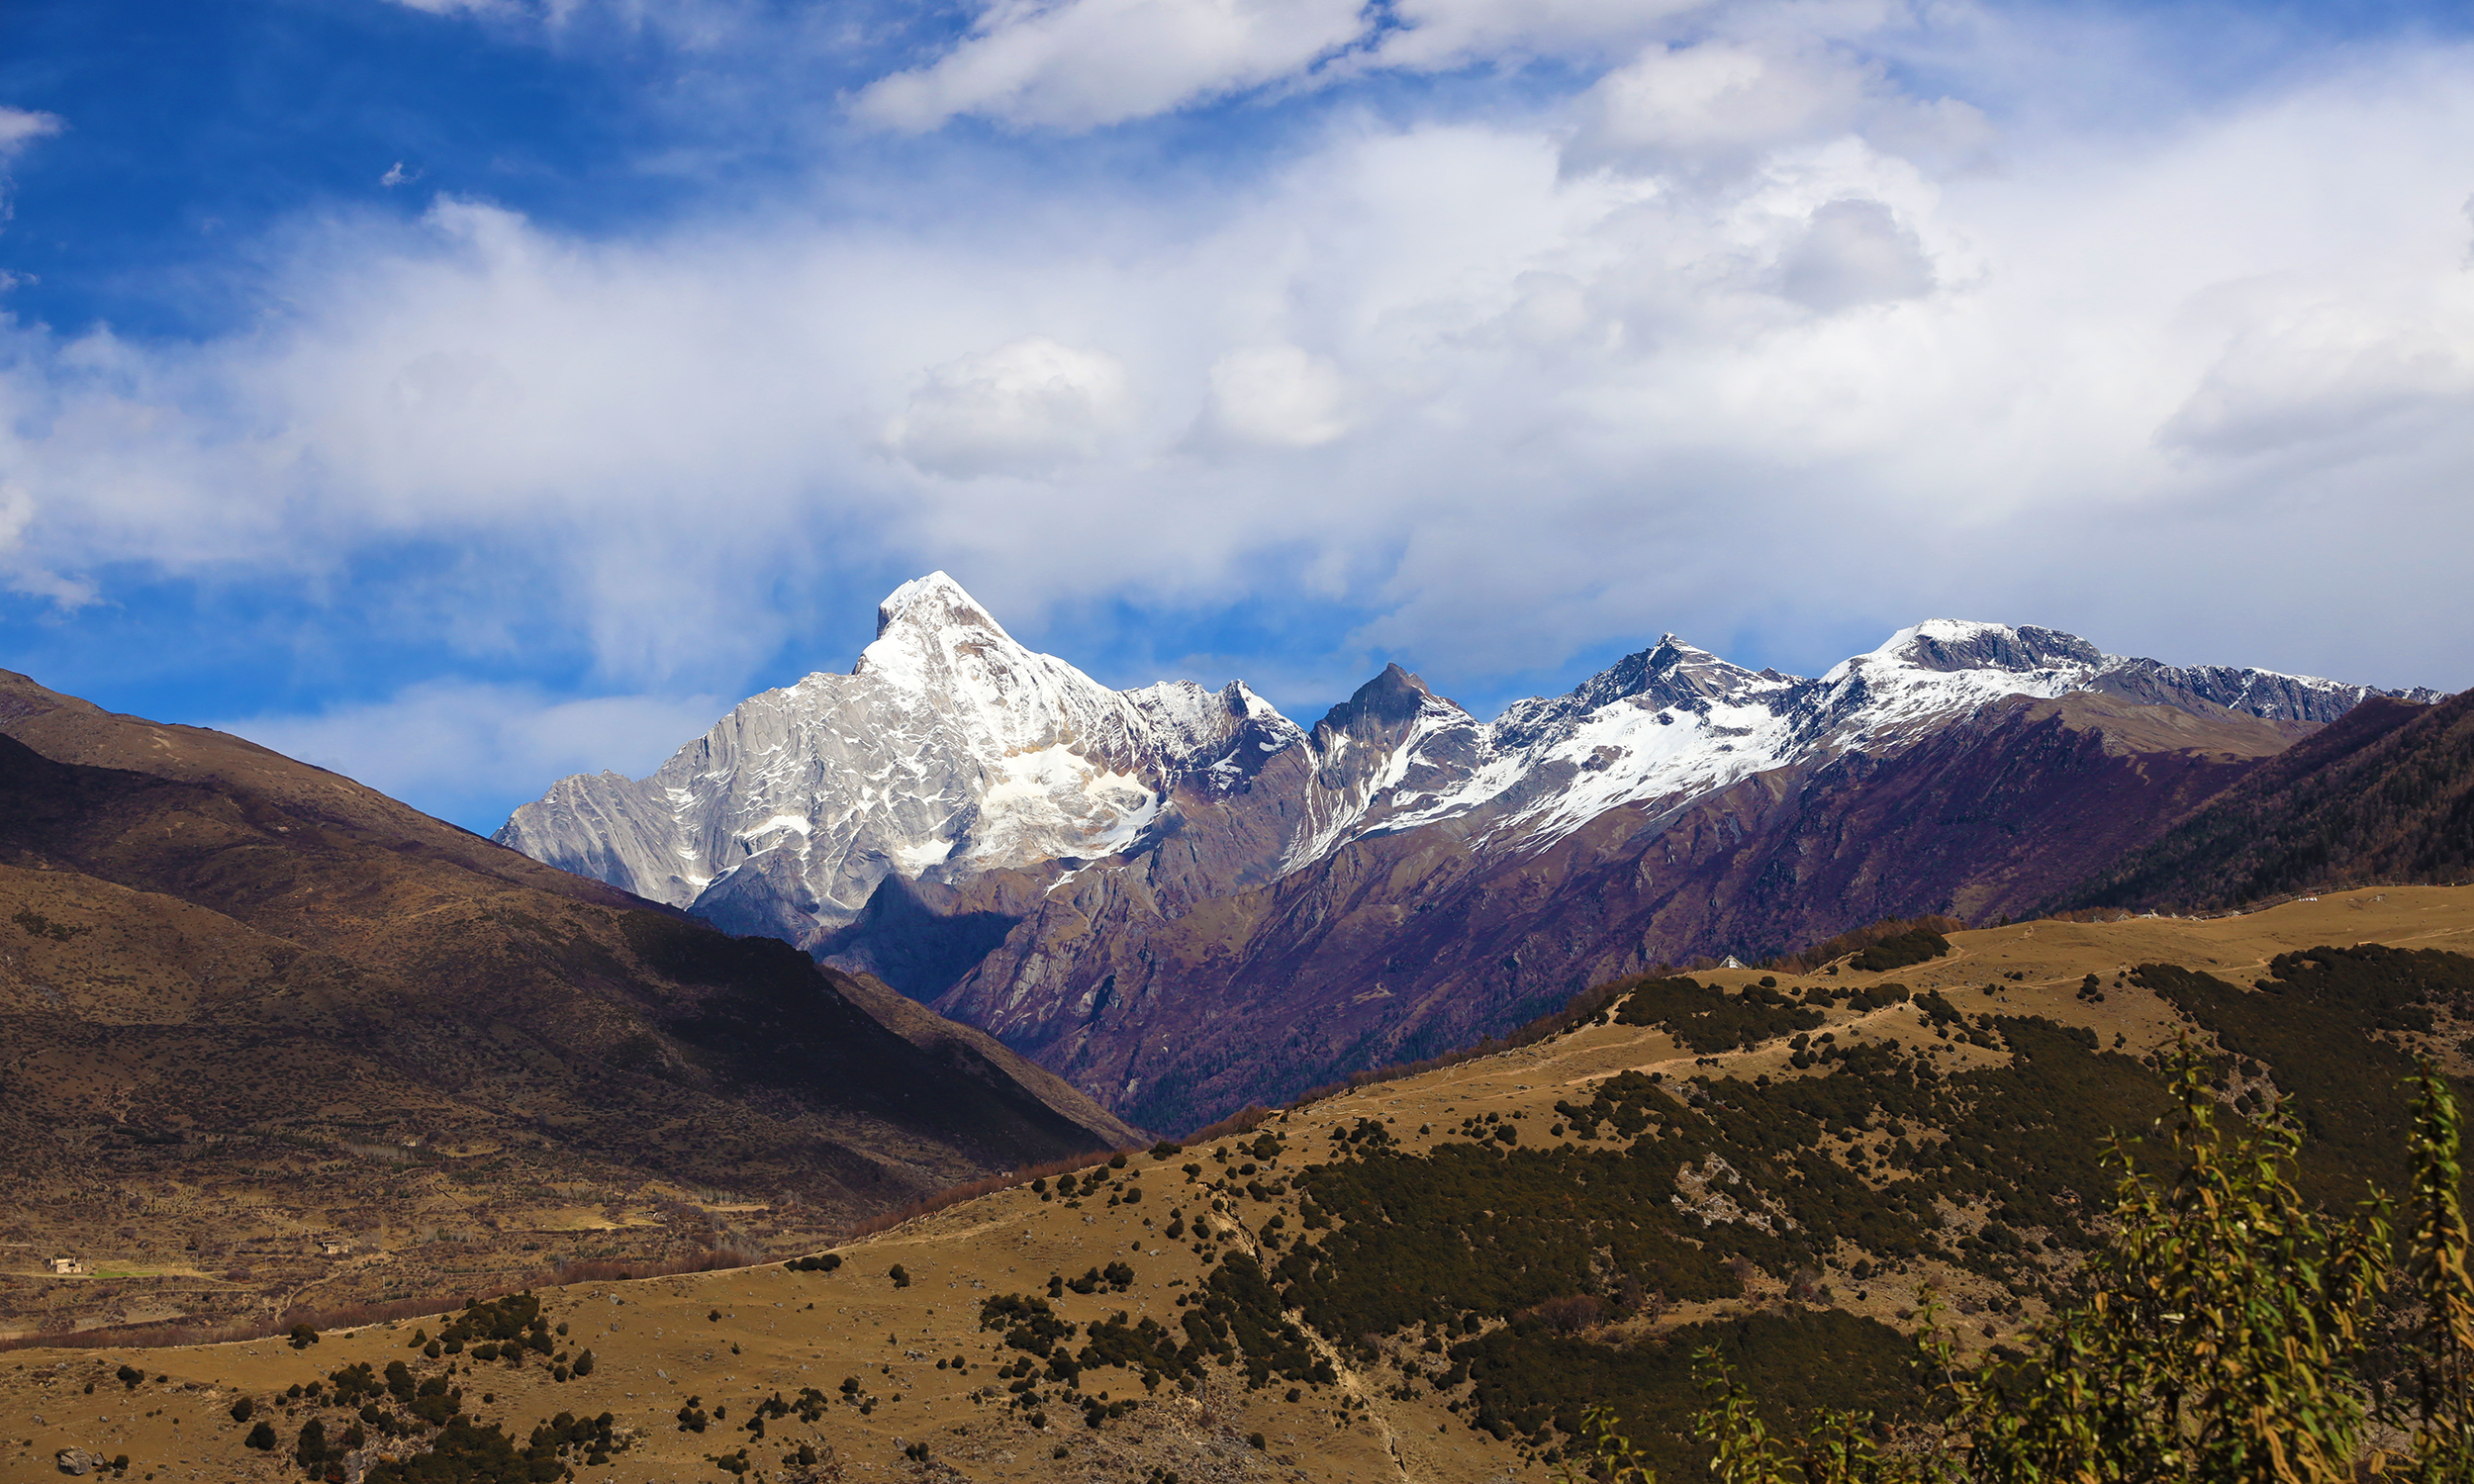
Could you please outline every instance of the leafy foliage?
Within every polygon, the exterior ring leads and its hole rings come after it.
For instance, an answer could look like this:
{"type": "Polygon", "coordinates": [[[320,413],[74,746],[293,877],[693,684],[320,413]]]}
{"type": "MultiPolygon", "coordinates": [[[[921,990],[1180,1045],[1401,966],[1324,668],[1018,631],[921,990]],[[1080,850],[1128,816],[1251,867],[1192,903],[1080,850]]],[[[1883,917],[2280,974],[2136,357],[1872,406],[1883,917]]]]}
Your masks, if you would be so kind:
{"type": "MultiPolygon", "coordinates": [[[[2360,1368],[2371,1347],[2375,1300],[2393,1280],[2385,1201],[2367,1199],[2343,1216],[2315,1205],[2292,1178],[2304,1141],[2297,1121],[2277,1113],[2227,1132],[2203,1062],[2181,1066],[2172,1088],[2178,1116],[2163,1121],[2165,1177],[2142,1172],[2157,1159],[2117,1140],[2116,1233],[2090,1266],[2087,1298],[2037,1327],[2033,1353],[1959,1367],[1932,1310],[1918,1350],[1935,1372],[1944,1429],[1905,1447],[1883,1446],[1879,1417],[1840,1406],[1817,1410],[1792,1437],[1775,1432],[1724,1355],[1704,1347],[1697,1365],[1712,1402],[1694,1420],[1721,1484],[2103,1484],[2168,1480],[2326,1484],[2378,1474],[2424,1481],[2464,1480],[2474,1468],[2474,1407],[2469,1406],[2466,1361],[2474,1352],[2474,1281],[2469,1280],[2457,1111],[2447,1081],[2426,1064],[2414,1075],[2406,1280],[2423,1312],[2416,1339],[2422,1381],[2409,1453],[2369,1444],[2370,1403],[2360,1368]]],[[[1655,1480],[1656,1461],[1603,1406],[1584,1413],[1590,1477],[1625,1484],[1655,1480]]]]}

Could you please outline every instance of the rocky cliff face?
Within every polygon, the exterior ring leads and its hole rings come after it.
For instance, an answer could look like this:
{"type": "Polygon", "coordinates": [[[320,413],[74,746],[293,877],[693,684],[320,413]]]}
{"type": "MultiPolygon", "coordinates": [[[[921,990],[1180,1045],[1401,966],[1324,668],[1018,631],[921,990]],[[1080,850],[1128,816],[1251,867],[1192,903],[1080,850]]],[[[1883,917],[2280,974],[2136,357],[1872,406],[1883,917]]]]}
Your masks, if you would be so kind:
{"type": "MultiPolygon", "coordinates": [[[[878,635],[848,676],[817,674],[747,700],[645,780],[573,776],[519,810],[495,838],[534,858],[696,912],[737,932],[764,932],[808,943],[855,921],[887,879],[937,885],[1004,870],[1057,869],[1136,853],[1188,824],[1189,809],[1242,789],[1278,755],[1298,745],[1303,733],[1241,685],[1214,693],[1186,682],[1113,693],[1066,663],[1025,649],[941,572],[903,586],[880,606],[878,635]]],[[[1213,856],[1218,884],[1235,884],[1280,861],[1286,838],[1249,830],[1213,856]]]]}
{"type": "Polygon", "coordinates": [[[749,700],[647,780],[570,778],[517,813],[497,838],[537,858],[671,902],[735,931],[779,935],[991,1031],[1135,1120],[1168,1128],[1376,1061],[1430,1052],[1503,1026],[1599,975],[1662,960],[1777,950],[1887,914],[2019,907],[2143,840],[2255,762],[2379,692],[2311,678],[2107,656],[2080,637],[2031,626],[1929,620],[1814,679],[1748,670],[1668,635],[1562,696],[1518,702],[1484,723],[1394,665],[1304,731],[1240,684],[1215,693],[1174,682],[1121,694],[1022,645],[939,573],[901,588],[880,608],[879,635],[849,676],[817,675],[749,700]]]}

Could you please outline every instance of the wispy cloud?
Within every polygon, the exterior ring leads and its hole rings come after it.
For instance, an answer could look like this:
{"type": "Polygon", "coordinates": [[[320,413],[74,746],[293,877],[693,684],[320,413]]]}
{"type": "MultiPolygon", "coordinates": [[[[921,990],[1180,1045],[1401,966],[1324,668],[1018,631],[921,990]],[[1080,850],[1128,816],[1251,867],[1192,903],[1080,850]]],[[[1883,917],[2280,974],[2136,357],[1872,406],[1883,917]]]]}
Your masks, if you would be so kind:
{"type": "Polygon", "coordinates": [[[464,817],[485,825],[530,795],[529,782],[610,768],[637,776],[651,772],[676,746],[701,733],[736,700],[717,696],[631,695],[562,698],[533,686],[431,682],[417,684],[384,700],[333,706],[312,714],[280,714],[210,719],[206,723],[336,772],[396,796],[419,799],[433,812],[464,817]]]}
{"type": "Polygon", "coordinates": [[[0,105],[0,162],[4,162],[33,141],[58,134],[65,128],[65,121],[53,114],[0,105]]]}

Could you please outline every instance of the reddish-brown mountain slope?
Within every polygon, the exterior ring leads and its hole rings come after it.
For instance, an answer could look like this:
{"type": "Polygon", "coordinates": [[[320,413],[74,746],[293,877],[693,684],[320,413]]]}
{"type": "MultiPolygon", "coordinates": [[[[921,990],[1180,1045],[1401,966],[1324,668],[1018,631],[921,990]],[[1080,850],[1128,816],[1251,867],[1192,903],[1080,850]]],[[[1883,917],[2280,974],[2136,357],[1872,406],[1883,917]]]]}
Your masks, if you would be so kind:
{"type": "Polygon", "coordinates": [[[2213,909],[2298,892],[2375,882],[2448,882],[2474,877],[2474,691],[2429,705],[2375,697],[2254,772],[2158,840],[2059,897],[2061,904],[2213,909]]]}
{"type": "Polygon", "coordinates": [[[134,1294],[0,1282],[0,1317],[143,1318],[417,1287],[442,1262],[468,1272],[593,1252],[643,1253],[775,1228],[803,1239],[964,1178],[1136,1139],[1134,1131],[979,1033],[949,1025],[769,940],[737,940],[607,886],[542,866],[336,777],[222,734],[115,716],[13,676],[0,681],[0,1183],[20,1255],[67,1252],[145,1269],[134,1294]]]}
{"type": "Polygon", "coordinates": [[[1518,1024],[1582,987],[1665,961],[1767,956],[1878,918],[1947,911],[1984,922],[2025,909],[2152,837],[2309,729],[2219,708],[2151,705],[2081,693],[2050,701],[2015,696],[1887,758],[1850,752],[1818,764],[1775,770],[1680,804],[1628,804],[1537,852],[1483,855],[1468,850],[1454,822],[1361,840],[1271,885],[1189,906],[1168,919],[1125,874],[1092,873],[1040,897],[999,948],[935,1003],[945,1014],[984,1025],[1136,1120],[1167,1130],[1205,1121],[1248,1099],[1272,1101],[1360,1067],[1434,1054],[1518,1024]]]}

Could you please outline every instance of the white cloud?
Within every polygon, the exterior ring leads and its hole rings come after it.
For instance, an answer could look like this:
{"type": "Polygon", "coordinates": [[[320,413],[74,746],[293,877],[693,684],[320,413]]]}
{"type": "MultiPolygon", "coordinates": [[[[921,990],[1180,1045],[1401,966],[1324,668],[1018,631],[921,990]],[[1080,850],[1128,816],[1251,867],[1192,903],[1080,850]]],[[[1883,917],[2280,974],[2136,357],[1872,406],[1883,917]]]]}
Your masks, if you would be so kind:
{"type": "MultiPolygon", "coordinates": [[[[1952,609],[2080,627],[2111,644],[2318,671],[2464,685],[2474,599],[2448,567],[2469,541],[2465,168],[2453,142],[2474,134],[2474,58],[2446,48],[2343,58],[2340,70],[2104,135],[2013,127],[2001,171],[1943,170],[1907,130],[1916,110],[1864,59],[1769,38],[1731,44],[1760,62],[1653,107],[1614,91],[1486,120],[1338,118],[1284,153],[1173,190],[1154,171],[999,190],[941,153],[911,216],[789,200],[627,239],[594,239],[448,198],[418,224],[343,218],[300,239],[264,298],[281,317],[197,346],[0,327],[0,457],[25,511],[12,561],[67,584],[133,571],[312,590],[405,549],[455,555],[383,588],[405,632],[511,663],[550,634],[612,691],[721,694],[772,665],[827,612],[865,614],[883,576],[950,567],[1026,635],[1078,604],[1337,603],[1372,615],[1360,633],[1463,688],[1675,626],[1718,648],[1745,634],[1825,664],[1847,635],[1952,609]],[[2256,578],[2309,552],[2318,602],[2256,578]]],[[[2062,58],[2044,87],[2084,89],[2062,58]]],[[[1660,41],[1643,78],[1683,54],[1660,41]]]]}
{"type": "Polygon", "coordinates": [[[1401,29],[1384,35],[1375,55],[1384,65],[1430,70],[1543,54],[1591,53],[1648,41],[1678,20],[1712,8],[1703,0],[1398,0],[1392,11],[1401,29]]]}
{"type": "Polygon", "coordinates": [[[1807,229],[1779,264],[1780,293],[1790,300],[1825,313],[1857,306],[1923,297],[1936,287],[1935,269],[1913,232],[1898,221],[1891,209],[1879,201],[1844,198],[1825,202],[1811,213],[1807,229]]]}
{"type": "Polygon", "coordinates": [[[419,798],[434,812],[462,815],[467,825],[487,833],[498,815],[568,774],[612,769],[634,777],[649,773],[680,745],[709,728],[736,697],[635,695],[557,699],[530,686],[435,682],[415,686],[384,699],[340,705],[313,714],[265,714],[206,723],[349,777],[398,798],[419,798]]]}
{"type": "Polygon", "coordinates": [[[1635,60],[1601,78],[1585,101],[1587,123],[1573,143],[1573,157],[1586,164],[1611,160],[1655,170],[1728,168],[1748,165],[1773,149],[1851,131],[1877,86],[1870,68],[1829,55],[1781,56],[1738,42],[1712,41],[1690,46],[1651,47],[1635,60]]]}
{"type": "Polygon", "coordinates": [[[2201,453],[2236,456],[2281,450],[2329,440],[2383,441],[2396,437],[2399,422],[2420,417],[2462,420],[2474,412],[2474,284],[2445,285],[2407,313],[2365,301],[2266,305],[2241,325],[2190,397],[2159,429],[2163,443],[2201,453]]]}
{"type": "Polygon", "coordinates": [[[1105,352],[1066,346],[1044,336],[1031,336],[983,354],[962,357],[932,370],[884,433],[887,447],[921,471],[958,478],[997,474],[1038,475],[1097,457],[1112,436],[1127,426],[1132,410],[1125,367],[1105,352]]]}
{"type": "Polygon", "coordinates": [[[1331,362],[1291,344],[1240,347],[1215,361],[1208,372],[1208,396],[1198,433],[1206,443],[1310,449],[1332,441],[1348,431],[1348,388],[1341,370],[1331,362]]]}
{"type": "Polygon", "coordinates": [[[853,110],[864,120],[908,132],[932,129],[959,115],[978,115],[1020,126],[1083,130],[1162,113],[1295,74],[1359,36],[1365,26],[1356,0],[1001,0],[981,14],[970,35],[945,55],[922,67],[879,79],[857,94],[853,110]]]}
{"type": "Polygon", "coordinates": [[[32,141],[58,134],[66,127],[64,121],[56,115],[0,105],[0,163],[5,161],[32,141]]]}

